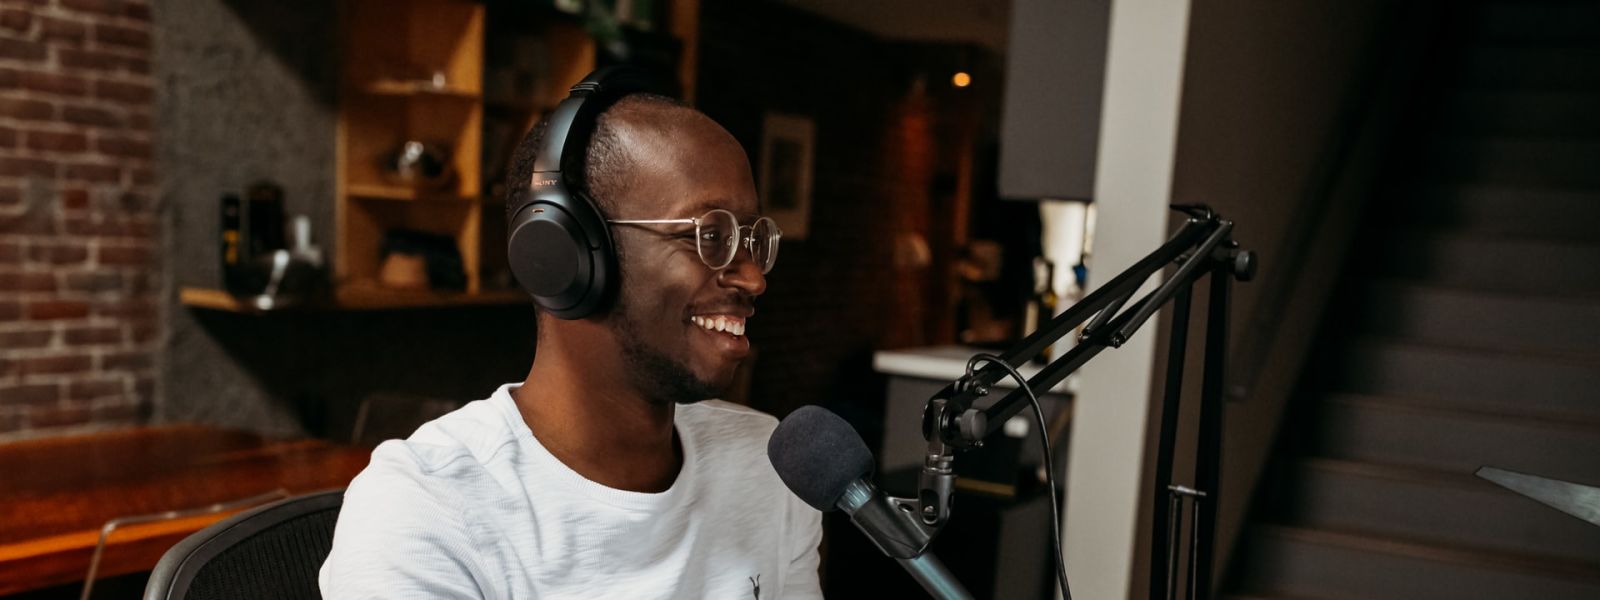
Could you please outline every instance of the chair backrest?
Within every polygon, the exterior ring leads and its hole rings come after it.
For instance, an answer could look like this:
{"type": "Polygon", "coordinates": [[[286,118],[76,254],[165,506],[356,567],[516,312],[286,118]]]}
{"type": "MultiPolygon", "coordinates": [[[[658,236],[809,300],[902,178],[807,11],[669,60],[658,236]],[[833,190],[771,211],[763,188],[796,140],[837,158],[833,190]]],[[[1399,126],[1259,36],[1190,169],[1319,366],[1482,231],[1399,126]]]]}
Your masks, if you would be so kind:
{"type": "Polygon", "coordinates": [[[233,516],[187,537],[164,554],[152,572],[144,594],[146,600],[276,599],[319,598],[318,575],[322,564],[330,553],[335,523],[343,500],[344,489],[336,489],[286,499],[233,516]]]}

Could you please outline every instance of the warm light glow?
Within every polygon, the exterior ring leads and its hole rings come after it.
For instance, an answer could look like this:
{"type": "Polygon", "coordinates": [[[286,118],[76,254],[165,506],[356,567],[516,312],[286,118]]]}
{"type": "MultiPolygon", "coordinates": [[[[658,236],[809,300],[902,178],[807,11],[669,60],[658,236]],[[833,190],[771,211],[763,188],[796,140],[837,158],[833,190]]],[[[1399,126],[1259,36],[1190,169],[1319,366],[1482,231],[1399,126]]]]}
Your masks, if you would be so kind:
{"type": "Polygon", "coordinates": [[[969,86],[971,82],[971,76],[965,72],[956,72],[952,78],[952,82],[955,87],[962,88],[969,86]]]}

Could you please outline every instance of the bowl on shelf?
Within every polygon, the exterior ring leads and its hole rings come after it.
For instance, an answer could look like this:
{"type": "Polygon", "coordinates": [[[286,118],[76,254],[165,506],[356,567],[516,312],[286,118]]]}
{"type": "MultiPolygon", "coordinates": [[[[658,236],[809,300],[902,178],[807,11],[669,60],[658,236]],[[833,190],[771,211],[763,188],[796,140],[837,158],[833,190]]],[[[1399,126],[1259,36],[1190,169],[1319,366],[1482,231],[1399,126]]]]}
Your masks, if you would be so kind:
{"type": "Polygon", "coordinates": [[[408,140],[386,155],[380,163],[381,171],[387,183],[423,189],[435,189],[445,187],[454,180],[454,171],[450,162],[450,151],[441,145],[414,140],[408,140]]]}

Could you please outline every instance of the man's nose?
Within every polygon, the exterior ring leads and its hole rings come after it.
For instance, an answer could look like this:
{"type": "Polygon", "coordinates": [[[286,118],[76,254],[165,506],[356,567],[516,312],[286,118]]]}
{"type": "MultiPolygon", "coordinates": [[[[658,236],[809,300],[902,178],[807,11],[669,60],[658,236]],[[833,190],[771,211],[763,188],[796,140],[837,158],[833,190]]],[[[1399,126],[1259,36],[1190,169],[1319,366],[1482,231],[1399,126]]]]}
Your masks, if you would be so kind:
{"type": "Polygon", "coordinates": [[[753,254],[740,243],[741,247],[736,249],[734,259],[725,269],[719,280],[722,285],[737,288],[753,297],[761,295],[767,287],[766,280],[761,268],[754,260],[753,254]]]}

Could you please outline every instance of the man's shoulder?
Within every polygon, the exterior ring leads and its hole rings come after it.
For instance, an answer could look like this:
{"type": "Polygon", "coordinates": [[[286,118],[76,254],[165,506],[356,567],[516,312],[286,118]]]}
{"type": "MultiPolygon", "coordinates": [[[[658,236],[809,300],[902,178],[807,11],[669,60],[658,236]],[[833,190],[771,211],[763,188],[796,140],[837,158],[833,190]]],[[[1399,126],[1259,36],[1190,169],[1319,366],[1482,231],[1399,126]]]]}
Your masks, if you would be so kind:
{"type": "Polygon", "coordinates": [[[370,479],[414,478],[418,480],[450,480],[473,476],[491,468],[502,455],[505,448],[515,443],[515,435],[496,403],[496,397],[469,403],[458,409],[424,424],[405,440],[387,440],[375,449],[368,467],[363,473],[370,479]]]}

